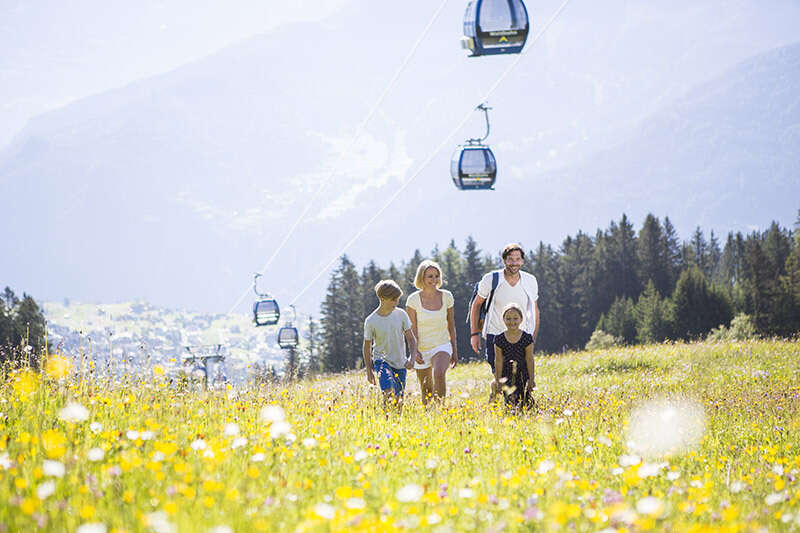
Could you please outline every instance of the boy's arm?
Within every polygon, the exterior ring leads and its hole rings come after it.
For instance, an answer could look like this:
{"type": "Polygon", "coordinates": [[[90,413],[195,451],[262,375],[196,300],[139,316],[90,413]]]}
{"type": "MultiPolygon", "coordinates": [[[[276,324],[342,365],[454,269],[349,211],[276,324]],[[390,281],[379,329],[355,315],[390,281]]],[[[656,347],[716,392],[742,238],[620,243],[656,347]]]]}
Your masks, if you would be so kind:
{"type": "Polygon", "coordinates": [[[534,349],[534,344],[529,344],[525,349],[525,354],[526,364],[528,371],[529,379],[527,387],[529,391],[530,390],[535,387],[535,372],[534,357],[533,353],[534,349]]]}
{"type": "Polygon", "coordinates": [[[409,354],[410,354],[405,365],[407,369],[413,368],[413,360],[417,351],[417,339],[413,332],[410,328],[406,330],[405,329],[404,333],[406,340],[408,344],[409,354]]]}
{"type": "Polygon", "coordinates": [[[375,379],[373,370],[371,350],[372,342],[373,341],[365,339],[363,346],[363,354],[367,376],[367,379],[370,384],[375,384],[375,379]]]}

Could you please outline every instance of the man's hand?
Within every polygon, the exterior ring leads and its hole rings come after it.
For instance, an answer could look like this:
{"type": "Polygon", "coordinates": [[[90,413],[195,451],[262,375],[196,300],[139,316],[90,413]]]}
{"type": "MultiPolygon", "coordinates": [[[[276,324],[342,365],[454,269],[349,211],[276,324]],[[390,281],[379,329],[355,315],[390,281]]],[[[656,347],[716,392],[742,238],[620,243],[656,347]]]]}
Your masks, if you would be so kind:
{"type": "Polygon", "coordinates": [[[409,356],[406,360],[405,365],[404,365],[406,369],[412,369],[414,365],[412,358],[409,356]]]}
{"type": "Polygon", "coordinates": [[[368,383],[372,385],[376,385],[376,382],[373,370],[369,367],[367,370],[367,377],[368,383]]]}
{"type": "Polygon", "coordinates": [[[480,351],[481,344],[480,339],[480,335],[473,335],[471,338],[471,346],[473,350],[476,354],[480,355],[481,349],[480,351]]]}

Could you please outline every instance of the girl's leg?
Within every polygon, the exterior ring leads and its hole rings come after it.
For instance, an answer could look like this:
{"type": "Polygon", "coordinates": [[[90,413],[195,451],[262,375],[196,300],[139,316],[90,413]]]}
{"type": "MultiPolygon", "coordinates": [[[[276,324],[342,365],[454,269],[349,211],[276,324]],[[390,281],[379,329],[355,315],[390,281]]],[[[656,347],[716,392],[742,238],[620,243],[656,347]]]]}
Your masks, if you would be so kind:
{"type": "Polygon", "coordinates": [[[422,401],[423,405],[426,405],[432,396],[433,392],[433,383],[432,370],[430,367],[425,369],[417,369],[416,371],[420,386],[422,397],[422,401]]]}
{"type": "Polygon", "coordinates": [[[445,352],[437,352],[432,359],[433,377],[433,387],[435,396],[438,400],[442,400],[446,395],[446,373],[450,363],[450,355],[445,352]]]}

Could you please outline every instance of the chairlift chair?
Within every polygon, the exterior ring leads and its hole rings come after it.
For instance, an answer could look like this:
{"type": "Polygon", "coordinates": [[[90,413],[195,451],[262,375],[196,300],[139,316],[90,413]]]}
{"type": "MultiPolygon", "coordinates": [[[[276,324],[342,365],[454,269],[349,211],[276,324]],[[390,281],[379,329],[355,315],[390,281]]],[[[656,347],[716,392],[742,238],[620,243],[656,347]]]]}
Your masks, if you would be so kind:
{"type": "Polygon", "coordinates": [[[461,190],[480,190],[493,189],[497,172],[497,165],[495,157],[490,147],[482,142],[487,139],[490,131],[488,115],[489,108],[484,103],[475,108],[485,113],[486,125],[486,134],[483,138],[475,139],[469,139],[462,145],[458,146],[451,159],[451,177],[456,187],[461,190]]]}
{"type": "Polygon", "coordinates": [[[284,326],[279,329],[278,336],[278,345],[283,349],[292,349],[297,347],[299,343],[299,336],[298,331],[292,324],[296,316],[296,311],[294,305],[291,305],[292,313],[292,318],[284,326]]]}
{"type": "Polygon", "coordinates": [[[254,303],[253,308],[254,322],[256,326],[277,325],[280,319],[280,308],[277,301],[267,293],[262,293],[257,290],[257,279],[262,275],[257,273],[254,276],[253,288],[258,298],[254,303]]]}
{"type": "Polygon", "coordinates": [[[471,0],[467,5],[464,20],[464,35],[461,40],[463,48],[470,51],[470,57],[516,53],[520,53],[524,47],[530,28],[527,10],[522,0],[471,0]]]}

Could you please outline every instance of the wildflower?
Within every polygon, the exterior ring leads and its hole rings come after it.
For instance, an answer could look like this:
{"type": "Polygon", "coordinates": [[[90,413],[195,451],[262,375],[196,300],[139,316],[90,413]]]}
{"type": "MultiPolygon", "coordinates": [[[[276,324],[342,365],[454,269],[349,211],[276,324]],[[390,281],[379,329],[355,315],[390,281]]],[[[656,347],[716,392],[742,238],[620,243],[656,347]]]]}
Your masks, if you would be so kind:
{"type": "Polygon", "coordinates": [[[140,434],[138,431],[134,430],[130,430],[126,432],[126,438],[129,440],[134,441],[140,438],[140,434]]]}
{"type": "Polygon", "coordinates": [[[779,493],[771,493],[765,497],[765,503],[769,506],[771,506],[783,501],[784,501],[786,495],[783,491],[779,493]]]}
{"type": "Polygon", "coordinates": [[[35,374],[29,370],[22,370],[15,375],[11,386],[19,398],[26,399],[37,390],[38,385],[38,381],[35,374]]]}
{"type": "Polygon", "coordinates": [[[324,503],[320,503],[315,505],[313,509],[314,514],[320,518],[327,520],[333,519],[335,515],[335,509],[331,505],[324,503]]]}
{"type": "Polygon", "coordinates": [[[41,500],[45,500],[47,498],[55,492],[55,483],[51,480],[43,483],[38,486],[36,492],[37,497],[41,500]]]}
{"type": "Polygon", "coordinates": [[[63,477],[65,473],[65,467],[61,462],[49,460],[45,460],[43,464],[43,471],[45,475],[56,477],[63,477]]]}
{"type": "Polygon", "coordinates": [[[275,405],[270,405],[262,408],[260,415],[262,420],[273,424],[279,422],[285,422],[285,413],[283,409],[279,406],[275,405]]]}
{"type": "Polygon", "coordinates": [[[92,523],[85,523],[80,526],[76,529],[76,533],[107,533],[107,527],[102,523],[94,522],[92,523]]]}
{"type": "Polygon", "coordinates": [[[3,453],[1,454],[0,455],[0,468],[4,470],[8,469],[10,468],[12,463],[11,462],[8,453],[3,453]]]}
{"type": "Polygon", "coordinates": [[[638,468],[637,473],[640,478],[644,478],[651,477],[658,475],[662,469],[666,467],[668,463],[644,463],[638,468]]]}
{"type": "Polygon", "coordinates": [[[680,474],[681,475],[679,471],[669,471],[666,476],[669,481],[674,481],[680,478],[680,474]]]}
{"type": "Polygon", "coordinates": [[[177,527],[169,521],[166,513],[162,511],[158,511],[144,515],[144,519],[145,525],[153,530],[157,533],[177,533],[177,527]]]}
{"type": "Polygon", "coordinates": [[[236,437],[238,438],[234,439],[231,445],[231,449],[237,449],[246,445],[248,441],[247,438],[243,437],[236,437]]]}
{"type": "Polygon", "coordinates": [[[639,500],[636,505],[636,509],[638,513],[654,517],[660,517],[664,510],[663,502],[659,499],[654,497],[646,497],[639,500]]]}
{"type": "Polygon", "coordinates": [[[624,467],[633,466],[641,463],[641,457],[634,455],[624,455],[619,457],[619,462],[620,466],[624,467]]]}
{"type": "Polygon", "coordinates": [[[310,437],[303,440],[302,443],[306,448],[311,448],[316,446],[317,442],[314,438],[310,438],[310,437]]]}
{"type": "Polygon", "coordinates": [[[67,358],[60,355],[56,355],[48,358],[45,368],[46,375],[54,380],[58,380],[62,379],[67,375],[68,375],[72,368],[72,362],[67,358]]]}
{"type": "Polygon", "coordinates": [[[238,424],[234,423],[227,423],[224,429],[224,434],[227,436],[234,436],[239,434],[240,430],[238,424]]]}
{"type": "Polygon", "coordinates": [[[101,424],[97,422],[92,422],[89,426],[89,428],[93,433],[98,434],[103,428],[102,424],[101,424]]]}
{"type": "Polygon", "coordinates": [[[419,500],[422,496],[424,492],[423,488],[418,485],[414,484],[409,484],[397,491],[396,496],[397,500],[403,502],[414,502],[419,500]]]}
{"type": "Polygon", "coordinates": [[[230,527],[225,525],[221,525],[213,528],[209,530],[209,533],[234,533],[234,530],[230,527]]]}
{"type": "Polygon", "coordinates": [[[291,426],[287,422],[283,421],[279,421],[277,422],[273,422],[270,428],[270,437],[274,439],[289,435],[291,431],[291,426]]]}
{"type": "Polygon", "coordinates": [[[264,453],[257,453],[253,455],[252,455],[250,459],[253,462],[262,462],[264,461],[266,457],[264,453]]]}
{"type": "Polygon", "coordinates": [[[473,497],[474,493],[471,489],[467,488],[464,488],[459,491],[459,497],[463,499],[469,499],[473,497]]]}
{"type": "Polygon", "coordinates": [[[204,440],[200,439],[197,439],[190,444],[191,449],[197,451],[201,450],[205,450],[207,446],[204,440]]]}
{"type": "Polygon", "coordinates": [[[367,452],[363,450],[358,450],[354,455],[354,459],[356,462],[360,462],[367,458],[368,456],[367,452]]]}
{"type": "Polygon", "coordinates": [[[366,508],[366,502],[361,498],[350,498],[346,500],[344,505],[346,509],[353,510],[362,510],[366,508]]]}
{"type": "Polygon", "coordinates": [[[628,438],[635,443],[633,448],[647,456],[660,456],[684,450],[696,446],[702,437],[705,426],[705,416],[702,408],[698,403],[686,400],[682,401],[660,399],[646,403],[633,411],[628,429],[628,438]]]}
{"type": "Polygon", "coordinates": [[[44,432],[41,437],[42,444],[46,454],[49,458],[57,459],[63,456],[66,451],[66,437],[56,430],[51,429],[44,432]]]}
{"type": "Polygon", "coordinates": [[[551,470],[555,467],[555,463],[550,460],[544,460],[540,462],[540,463],[536,471],[536,473],[540,474],[544,474],[551,470]]]}
{"type": "Polygon", "coordinates": [[[95,462],[101,461],[104,457],[104,452],[101,448],[95,447],[90,449],[87,453],[87,457],[90,462],[95,462]]]}
{"type": "Polygon", "coordinates": [[[82,422],[88,419],[89,415],[89,411],[83,406],[74,402],[70,402],[68,405],[59,411],[59,419],[68,422],[82,422]]]}

